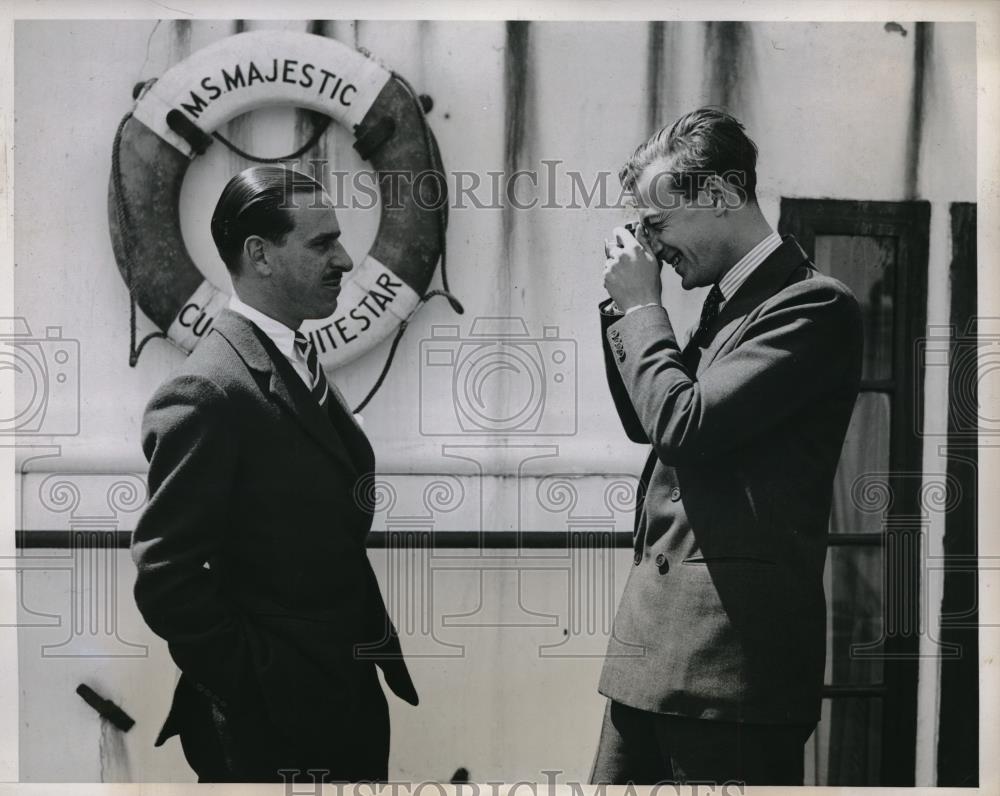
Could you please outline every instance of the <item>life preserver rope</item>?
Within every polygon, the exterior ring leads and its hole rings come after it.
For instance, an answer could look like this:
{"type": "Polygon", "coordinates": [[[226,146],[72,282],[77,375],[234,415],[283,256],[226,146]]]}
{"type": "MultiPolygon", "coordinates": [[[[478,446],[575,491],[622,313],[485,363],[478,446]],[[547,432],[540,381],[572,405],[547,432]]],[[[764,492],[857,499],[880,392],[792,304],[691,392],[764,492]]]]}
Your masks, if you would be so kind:
{"type": "Polygon", "coordinates": [[[211,144],[217,128],[233,117],[267,105],[294,105],[320,112],[355,132],[355,148],[379,173],[435,174],[433,200],[406,192],[390,194],[392,186],[379,179],[382,209],[378,232],[369,253],[344,282],[337,310],[331,318],[308,323],[304,330],[312,336],[325,370],[331,371],[368,351],[398,328],[387,366],[410,316],[428,297],[445,294],[459,313],[463,310],[443,279],[444,291],[426,291],[438,260],[445,266],[447,211],[444,175],[438,148],[419,101],[407,82],[369,57],[332,39],[305,33],[262,31],[234,35],[204,48],[144,86],[116,132],[109,189],[109,216],[114,253],[134,306],[130,361],[134,365],[144,344],[153,337],[164,336],[187,352],[196,347],[229,297],[201,275],[188,254],[181,237],[178,204],[183,177],[190,162],[211,144]],[[135,303],[161,329],[135,345],[134,312],[135,303]]]}

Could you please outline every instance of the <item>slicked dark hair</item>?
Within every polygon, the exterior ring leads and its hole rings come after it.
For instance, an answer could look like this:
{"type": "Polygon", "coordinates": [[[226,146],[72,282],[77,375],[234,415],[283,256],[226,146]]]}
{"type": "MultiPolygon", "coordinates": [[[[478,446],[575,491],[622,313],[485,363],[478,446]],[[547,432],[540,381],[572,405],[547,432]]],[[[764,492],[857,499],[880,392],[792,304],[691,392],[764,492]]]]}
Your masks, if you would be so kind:
{"type": "Polygon", "coordinates": [[[720,108],[704,107],[688,113],[669,126],[665,126],[639,146],[619,172],[620,182],[626,190],[634,190],[636,181],[646,168],[659,159],[666,159],[670,175],[670,189],[682,192],[691,200],[703,186],[705,177],[716,174],[741,192],[745,200],[756,201],[756,175],[757,147],[746,134],[743,124],[720,108]]]}
{"type": "Polygon", "coordinates": [[[280,245],[294,228],[294,221],[289,211],[294,205],[293,196],[305,193],[314,195],[324,191],[323,185],[305,174],[278,166],[254,166],[235,175],[224,188],[216,205],[211,221],[211,233],[218,252],[230,273],[238,272],[243,246],[248,236],[256,235],[280,245]]]}

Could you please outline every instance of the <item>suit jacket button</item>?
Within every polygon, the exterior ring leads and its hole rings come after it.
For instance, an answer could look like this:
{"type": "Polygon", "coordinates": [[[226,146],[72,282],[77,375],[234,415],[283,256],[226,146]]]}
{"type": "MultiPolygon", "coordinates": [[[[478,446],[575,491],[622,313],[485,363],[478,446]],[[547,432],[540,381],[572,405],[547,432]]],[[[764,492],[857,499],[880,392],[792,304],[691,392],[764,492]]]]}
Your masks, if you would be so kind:
{"type": "Polygon", "coordinates": [[[679,501],[681,497],[681,491],[678,487],[674,487],[670,493],[670,499],[675,502],[679,501]]]}
{"type": "Polygon", "coordinates": [[[666,561],[666,557],[662,554],[658,554],[655,558],[655,563],[657,567],[662,567],[666,561]]]}
{"type": "Polygon", "coordinates": [[[638,566],[641,562],[642,558],[642,553],[637,551],[634,555],[634,565],[638,566]]]}

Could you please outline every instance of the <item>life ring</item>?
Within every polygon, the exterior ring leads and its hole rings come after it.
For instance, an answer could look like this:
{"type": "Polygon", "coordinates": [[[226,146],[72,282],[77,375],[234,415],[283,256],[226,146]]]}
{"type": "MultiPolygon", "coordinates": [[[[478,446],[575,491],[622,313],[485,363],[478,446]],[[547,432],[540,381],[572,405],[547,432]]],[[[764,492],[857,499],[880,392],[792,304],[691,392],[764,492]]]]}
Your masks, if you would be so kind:
{"type": "MultiPolygon", "coordinates": [[[[136,303],[173,343],[189,353],[206,334],[219,311],[227,305],[228,295],[203,277],[187,251],[182,238],[178,206],[183,178],[190,163],[212,140],[209,135],[233,117],[264,106],[295,105],[323,113],[355,133],[355,147],[380,175],[393,170],[416,175],[440,169],[439,153],[420,106],[408,85],[373,59],[333,39],[306,33],[258,31],[233,35],[207,46],[173,67],[144,90],[121,131],[116,155],[120,195],[116,195],[114,168],[109,188],[109,219],[115,259],[136,303]],[[118,201],[125,203],[130,218],[127,253],[119,224],[118,201]]],[[[366,257],[347,275],[334,316],[307,324],[325,370],[331,371],[374,348],[417,308],[443,251],[446,198],[441,192],[434,201],[418,201],[408,190],[389,195],[392,186],[379,179],[382,210],[376,239],[366,257]]],[[[443,177],[433,190],[445,192],[443,177]]]]}

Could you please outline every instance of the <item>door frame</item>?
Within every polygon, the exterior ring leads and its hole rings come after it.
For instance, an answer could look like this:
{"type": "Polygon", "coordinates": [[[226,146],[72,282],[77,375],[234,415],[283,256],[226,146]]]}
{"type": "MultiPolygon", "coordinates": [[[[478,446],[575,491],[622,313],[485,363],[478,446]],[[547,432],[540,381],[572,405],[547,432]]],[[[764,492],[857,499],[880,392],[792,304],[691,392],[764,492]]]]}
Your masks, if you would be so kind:
{"type": "Polygon", "coordinates": [[[917,358],[917,342],[926,335],[930,203],[926,201],[881,201],[781,198],[779,233],[794,236],[812,260],[814,256],[816,235],[889,236],[898,239],[893,305],[893,378],[887,381],[862,380],[861,390],[889,392],[891,409],[889,493],[892,497],[882,534],[830,534],[827,543],[839,545],[881,545],[883,552],[883,685],[824,686],[824,697],[880,696],[882,700],[880,782],[867,784],[887,786],[913,786],[915,781],[917,706],[917,683],[921,627],[920,606],[921,576],[925,519],[919,502],[923,470],[922,417],[917,410],[922,404],[924,375],[917,358]]]}

